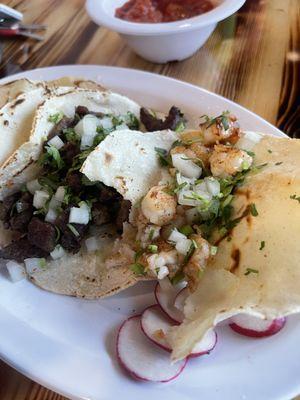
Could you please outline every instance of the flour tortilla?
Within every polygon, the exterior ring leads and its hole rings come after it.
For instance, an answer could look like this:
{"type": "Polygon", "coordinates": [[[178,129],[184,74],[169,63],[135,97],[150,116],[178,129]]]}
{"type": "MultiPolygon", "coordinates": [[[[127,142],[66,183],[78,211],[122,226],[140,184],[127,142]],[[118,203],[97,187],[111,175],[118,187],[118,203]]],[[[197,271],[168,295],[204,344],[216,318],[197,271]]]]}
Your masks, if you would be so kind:
{"type": "Polygon", "coordinates": [[[243,187],[238,190],[234,204],[236,216],[242,215],[244,210],[252,203],[256,205],[258,216],[247,215],[232,231],[230,242],[225,238],[219,245],[218,252],[207,269],[196,291],[187,299],[184,310],[185,319],[182,325],[173,329],[169,337],[173,347],[172,360],[178,360],[188,355],[197,341],[201,339],[207,330],[228,317],[240,313],[245,313],[271,319],[300,312],[300,248],[299,244],[300,232],[300,202],[289,197],[295,195],[300,197],[300,141],[266,136],[255,146],[256,164],[269,163],[260,172],[249,177],[243,187]],[[259,272],[245,275],[250,267],[259,272]],[[265,242],[265,247],[260,250],[262,242],[265,242]]]}
{"type": "Polygon", "coordinates": [[[138,131],[122,130],[113,133],[100,143],[94,151],[89,155],[84,164],[81,171],[92,181],[100,181],[108,186],[113,187],[122,195],[124,199],[131,201],[132,204],[136,204],[145,194],[163,178],[164,169],[161,168],[158,156],[155,148],[160,148],[169,151],[173,143],[178,139],[178,135],[174,132],[168,130],[164,131],[143,133],[138,131]]]}
{"type": "MultiPolygon", "coordinates": [[[[42,146],[54,124],[48,121],[50,116],[61,111],[68,117],[73,117],[75,113],[75,107],[79,105],[85,106],[94,111],[119,115],[125,114],[129,111],[139,118],[140,106],[126,97],[121,95],[109,92],[76,88],[59,87],[49,93],[43,100],[42,104],[36,107],[31,107],[30,111],[35,113],[35,120],[31,122],[32,115],[30,115],[29,121],[24,130],[25,134],[21,137],[19,131],[16,135],[16,127],[21,130],[25,126],[24,119],[24,113],[20,113],[22,118],[19,126],[15,114],[12,118],[14,124],[11,129],[12,142],[15,147],[16,140],[23,142],[10,156],[0,167],[0,199],[2,199],[10,193],[20,189],[21,183],[27,180],[33,179],[37,172],[37,167],[35,161],[38,159],[41,152],[42,146]],[[33,126],[32,127],[29,136],[28,131],[29,125],[33,126]]],[[[0,141],[4,141],[4,137],[0,136],[0,141]]],[[[26,104],[29,103],[28,97],[26,97],[26,104]]],[[[33,92],[29,92],[31,98],[33,92]]]]}

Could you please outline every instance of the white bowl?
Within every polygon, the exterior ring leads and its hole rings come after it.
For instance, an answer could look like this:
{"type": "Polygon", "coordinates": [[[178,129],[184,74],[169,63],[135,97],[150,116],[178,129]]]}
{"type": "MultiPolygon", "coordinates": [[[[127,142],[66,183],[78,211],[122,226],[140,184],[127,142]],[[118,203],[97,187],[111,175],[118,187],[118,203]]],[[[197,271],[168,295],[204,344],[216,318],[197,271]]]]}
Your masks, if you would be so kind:
{"type": "Polygon", "coordinates": [[[149,61],[159,63],[165,63],[171,61],[179,61],[187,58],[193,55],[207,40],[215,28],[218,22],[226,18],[235,12],[244,4],[245,0],[214,0],[213,2],[218,5],[212,10],[201,15],[188,19],[166,23],[135,23],[119,19],[114,16],[116,8],[121,6],[128,0],[86,0],[86,9],[92,20],[98,24],[117,32],[125,39],[130,47],[138,54],[149,61]]]}

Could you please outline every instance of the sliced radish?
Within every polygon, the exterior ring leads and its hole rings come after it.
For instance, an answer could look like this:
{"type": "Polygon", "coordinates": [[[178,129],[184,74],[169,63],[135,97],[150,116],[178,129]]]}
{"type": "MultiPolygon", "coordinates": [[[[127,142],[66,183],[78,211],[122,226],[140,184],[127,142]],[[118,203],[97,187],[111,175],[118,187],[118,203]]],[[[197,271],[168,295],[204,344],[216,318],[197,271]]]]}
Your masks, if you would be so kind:
{"type": "Polygon", "coordinates": [[[136,379],[154,382],[168,382],[176,378],[183,370],[186,364],[187,359],[182,360],[174,364],[171,363],[169,354],[156,346],[152,346],[151,343],[143,333],[140,324],[140,316],[134,316],[125,321],[120,328],[117,340],[117,354],[120,364],[136,379]]]}
{"type": "MultiPolygon", "coordinates": [[[[142,330],[147,337],[154,343],[166,351],[171,352],[172,349],[166,338],[167,333],[174,324],[172,320],[165,316],[158,305],[154,305],[145,309],[141,317],[141,326],[142,330]]],[[[213,350],[217,342],[217,336],[214,330],[209,330],[204,336],[202,340],[196,345],[190,355],[190,357],[197,357],[208,353],[213,350]]]]}
{"type": "Polygon", "coordinates": [[[171,327],[174,326],[174,322],[169,317],[165,316],[165,312],[163,314],[159,305],[153,305],[145,309],[141,317],[141,326],[142,330],[147,337],[153,342],[157,345],[165,350],[170,352],[172,350],[171,347],[166,339],[166,335],[171,327]]]}
{"type": "Polygon", "coordinates": [[[189,294],[188,288],[183,288],[183,289],[179,291],[175,298],[174,302],[174,306],[179,310],[182,312],[183,312],[185,302],[189,294]]]}
{"type": "Polygon", "coordinates": [[[231,321],[229,325],[231,329],[240,334],[250,337],[258,338],[270,336],[275,334],[281,330],[284,326],[286,322],[286,317],[278,318],[271,320],[262,319],[260,318],[245,314],[240,314],[231,318],[231,321]]]}
{"type": "Polygon", "coordinates": [[[217,334],[214,329],[211,329],[206,332],[201,341],[198,342],[194,347],[189,357],[198,357],[203,355],[208,354],[214,349],[217,343],[217,334]]]}
{"type": "Polygon", "coordinates": [[[163,291],[160,285],[158,283],[155,288],[155,297],[158,304],[165,313],[176,323],[180,323],[182,322],[184,317],[183,312],[175,307],[174,304],[177,293],[175,289],[173,290],[163,291]]]}

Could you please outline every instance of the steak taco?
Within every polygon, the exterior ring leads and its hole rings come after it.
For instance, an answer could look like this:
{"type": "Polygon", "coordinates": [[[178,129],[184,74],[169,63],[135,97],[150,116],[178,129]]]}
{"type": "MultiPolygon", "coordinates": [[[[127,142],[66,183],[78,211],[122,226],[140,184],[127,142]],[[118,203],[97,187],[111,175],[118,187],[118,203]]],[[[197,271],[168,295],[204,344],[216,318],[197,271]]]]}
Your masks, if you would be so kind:
{"type": "Polygon", "coordinates": [[[139,114],[140,110],[139,105],[123,96],[113,93],[84,89],[63,87],[50,91],[42,104],[38,106],[29,137],[3,164],[0,173],[1,217],[3,224],[1,231],[1,258],[18,263],[25,262],[26,270],[31,279],[42,286],[43,280],[47,282],[47,289],[66,294],[89,297],[103,296],[122,289],[136,282],[138,278],[127,267],[106,271],[102,261],[110,242],[122,232],[124,222],[128,217],[130,205],[114,190],[99,182],[94,183],[88,180],[79,170],[88,155],[105,137],[115,130],[135,130],[140,128],[139,114]],[[57,270],[58,274],[47,272],[57,270]]]}

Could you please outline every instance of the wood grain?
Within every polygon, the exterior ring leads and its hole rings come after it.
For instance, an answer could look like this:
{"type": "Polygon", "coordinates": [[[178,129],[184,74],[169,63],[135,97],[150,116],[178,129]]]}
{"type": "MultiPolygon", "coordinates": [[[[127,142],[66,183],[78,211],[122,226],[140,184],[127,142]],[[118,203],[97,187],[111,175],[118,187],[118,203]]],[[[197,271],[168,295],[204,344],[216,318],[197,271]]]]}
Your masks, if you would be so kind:
{"type": "MultiPolygon", "coordinates": [[[[152,64],[142,59],[131,51],[116,33],[100,28],[90,20],[84,9],[84,0],[8,0],[3,3],[18,9],[24,13],[25,22],[44,23],[48,26],[44,42],[20,39],[0,40],[0,77],[37,67],[67,64],[96,64],[113,65],[134,68],[166,75],[201,86],[231,99],[260,115],[293,137],[300,137],[300,0],[248,0],[240,11],[218,25],[214,33],[203,48],[193,57],[183,62],[175,62],[164,65],[152,64]]],[[[63,400],[64,398],[34,383],[0,361],[0,400],[63,400]]]]}

